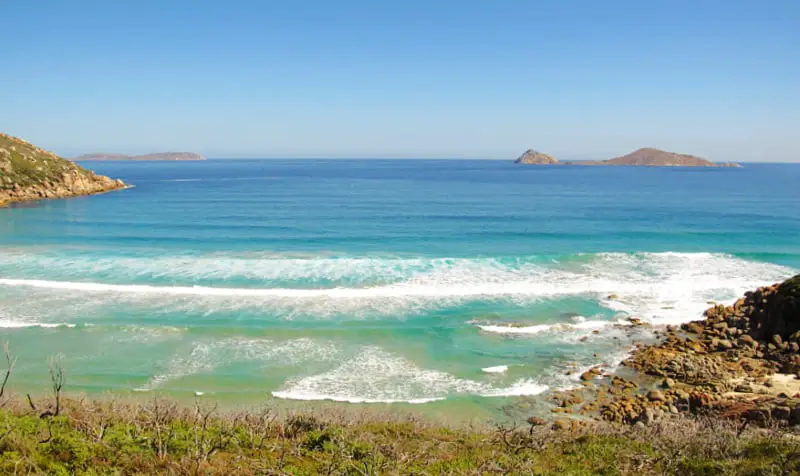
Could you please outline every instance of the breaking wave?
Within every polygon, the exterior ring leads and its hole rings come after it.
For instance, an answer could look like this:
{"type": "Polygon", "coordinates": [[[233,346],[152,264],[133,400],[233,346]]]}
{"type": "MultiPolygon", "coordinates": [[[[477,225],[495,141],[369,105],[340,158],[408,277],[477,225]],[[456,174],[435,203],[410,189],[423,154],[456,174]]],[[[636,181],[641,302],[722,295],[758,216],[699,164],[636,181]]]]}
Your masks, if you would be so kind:
{"type": "MultiPolygon", "coordinates": [[[[575,255],[552,262],[540,258],[492,259],[441,258],[431,259],[367,258],[200,258],[196,260],[125,258],[110,260],[43,258],[27,255],[11,259],[8,252],[0,255],[0,287],[26,287],[77,295],[109,295],[121,299],[197,298],[211,310],[224,299],[226,309],[253,306],[270,306],[298,311],[305,309],[322,317],[337,313],[391,315],[406,315],[476,301],[503,301],[519,304],[574,296],[592,300],[613,311],[632,315],[654,323],[676,323],[697,318],[710,302],[732,300],[748,289],[783,279],[792,274],[793,269],[773,264],[748,261],[726,254],[696,253],[604,253],[593,255],[575,255]],[[222,279],[221,285],[112,283],[94,281],[95,275],[113,271],[120,279],[132,276],[183,278],[222,279]],[[80,279],[62,280],[12,276],[7,269],[11,261],[27,269],[26,275],[36,272],[50,276],[68,272],[81,274],[80,279]],[[244,282],[245,286],[223,285],[244,282]],[[259,283],[247,281],[258,278],[259,283]]],[[[521,328],[490,326],[481,327],[490,332],[535,334],[554,329],[547,324],[521,328]]],[[[576,328],[607,325],[601,322],[588,321],[567,325],[576,328]]]]}
{"type": "Polygon", "coordinates": [[[389,353],[377,347],[368,347],[356,356],[328,372],[290,381],[283,389],[271,393],[278,398],[298,400],[325,400],[355,403],[425,403],[463,394],[491,397],[537,395],[546,391],[548,387],[530,379],[523,379],[507,387],[495,387],[486,383],[454,376],[446,372],[421,368],[408,360],[389,353]]]}

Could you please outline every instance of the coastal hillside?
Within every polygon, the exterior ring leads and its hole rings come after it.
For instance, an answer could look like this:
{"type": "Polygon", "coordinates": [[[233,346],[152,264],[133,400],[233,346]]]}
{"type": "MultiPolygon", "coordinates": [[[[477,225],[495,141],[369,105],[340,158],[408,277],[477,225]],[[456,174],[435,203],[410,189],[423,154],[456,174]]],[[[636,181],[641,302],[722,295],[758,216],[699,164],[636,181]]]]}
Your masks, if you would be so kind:
{"type": "Polygon", "coordinates": [[[86,195],[101,193],[126,187],[126,184],[121,181],[98,175],[52,153],[35,146],[23,140],[0,132],[0,205],[4,205],[12,202],[86,195]]]}
{"type": "Polygon", "coordinates": [[[144,161],[191,161],[206,160],[203,156],[195,153],[185,152],[165,152],[161,153],[154,153],[139,155],[111,154],[107,153],[97,153],[87,154],[74,158],[74,160],[84,161],[97,160],[121,160],[144,161]]]}

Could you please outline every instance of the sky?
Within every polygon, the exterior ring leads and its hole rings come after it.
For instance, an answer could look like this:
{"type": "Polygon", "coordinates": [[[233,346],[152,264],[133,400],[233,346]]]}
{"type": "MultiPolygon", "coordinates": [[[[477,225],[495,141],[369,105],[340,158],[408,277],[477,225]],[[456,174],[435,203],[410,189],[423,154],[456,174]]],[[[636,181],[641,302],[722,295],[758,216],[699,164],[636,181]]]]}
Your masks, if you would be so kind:
{"type": "Polygon", "coordinates": [[[408,157],[513,159],[529,147],[567,159],[606,159],[646,146],[703,156],[716,161],[800,161],[800,0],[513,1],[209,0],[146,0],[113,2],[104,0],[0,0],[0,129],[66,156],[92,152],[142,153],[160,151],[194,151],[210,157],[408,157]]]}

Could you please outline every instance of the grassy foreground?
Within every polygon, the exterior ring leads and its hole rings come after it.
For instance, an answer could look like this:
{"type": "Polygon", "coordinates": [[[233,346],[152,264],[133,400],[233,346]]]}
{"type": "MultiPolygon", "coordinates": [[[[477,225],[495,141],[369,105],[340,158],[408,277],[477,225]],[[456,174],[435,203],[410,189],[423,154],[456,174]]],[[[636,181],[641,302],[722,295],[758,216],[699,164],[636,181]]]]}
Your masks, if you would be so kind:
{"type": "Polygon", "coordinates": [[[720,420],[677,417],[646,427],[619,426],[597,423],[557,431],[548,425],[520,428],[457,429],[431,425],[419,421],[331,415],[322,418],[309,415],[277,416],[268,410],[223,415],[199,400],[194,408],[180,407],[166,400],[154,399],[144,403],[121,403],[62,399],[57,405],[53,399],[6,402],[0,412],[0,474],[482,474],[800,474],[800,444],[793,436],[778,430],[747,430],[738,435],[736,426],[720,420]]]}

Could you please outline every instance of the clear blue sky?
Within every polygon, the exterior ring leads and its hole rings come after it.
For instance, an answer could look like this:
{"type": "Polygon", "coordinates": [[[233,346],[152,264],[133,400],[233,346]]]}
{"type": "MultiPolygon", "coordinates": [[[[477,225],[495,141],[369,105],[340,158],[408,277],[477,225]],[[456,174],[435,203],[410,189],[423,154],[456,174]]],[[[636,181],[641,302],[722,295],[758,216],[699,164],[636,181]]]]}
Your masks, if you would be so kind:
{"type": "Polygon", "coordinates": [[[197,151],[212,157],[463,157],[511,159],[529,146],[565,158],[608,158],[644,145],[697,154],[715,160],[800,161],[800,0],[547,1],[436,1],[152,0],[124,1],[1,0],[0,129],[66,155],[95,151],[130,153],[169,150],[197,151]]]}

